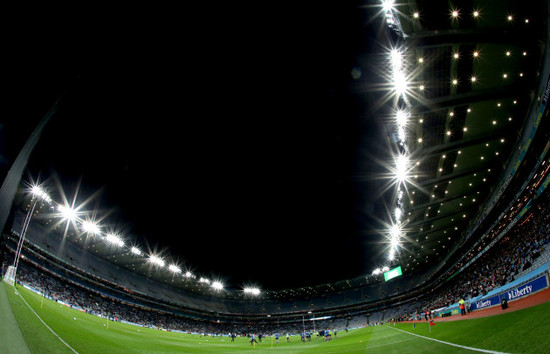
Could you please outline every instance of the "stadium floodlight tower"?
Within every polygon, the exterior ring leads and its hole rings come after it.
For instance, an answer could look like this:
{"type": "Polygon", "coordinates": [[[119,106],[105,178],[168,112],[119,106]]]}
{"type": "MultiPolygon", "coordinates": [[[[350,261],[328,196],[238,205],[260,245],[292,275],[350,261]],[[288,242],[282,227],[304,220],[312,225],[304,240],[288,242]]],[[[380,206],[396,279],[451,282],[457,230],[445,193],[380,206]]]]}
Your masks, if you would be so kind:
{"type": "Polygon", "coordinates": [[[49,204],[53,201],[48,194],[38,185],[33,185],[30,190],[30,194],[32,195],[32,203],[30,208],[22,225],[14,259],[13,265],[8,267],[5,278],[6,282],[13,286],[15,282],[16,278],[17,270],[25,237],[28,229],[29,224],[34,213],[37,203],[42,200],[49,204]]]}

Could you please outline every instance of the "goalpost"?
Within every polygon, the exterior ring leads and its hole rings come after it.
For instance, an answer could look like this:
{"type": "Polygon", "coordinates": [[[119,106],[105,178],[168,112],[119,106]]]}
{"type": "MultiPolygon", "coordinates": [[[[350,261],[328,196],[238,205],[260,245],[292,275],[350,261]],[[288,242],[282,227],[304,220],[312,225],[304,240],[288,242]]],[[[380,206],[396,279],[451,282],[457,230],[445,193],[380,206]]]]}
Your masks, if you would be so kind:
{"type": "Polygon", "coordinates": [[[6,272],[3,280],[12,286],[14,286],[15,280],[16,268],[13,266],[9,266],[6,272]]]}

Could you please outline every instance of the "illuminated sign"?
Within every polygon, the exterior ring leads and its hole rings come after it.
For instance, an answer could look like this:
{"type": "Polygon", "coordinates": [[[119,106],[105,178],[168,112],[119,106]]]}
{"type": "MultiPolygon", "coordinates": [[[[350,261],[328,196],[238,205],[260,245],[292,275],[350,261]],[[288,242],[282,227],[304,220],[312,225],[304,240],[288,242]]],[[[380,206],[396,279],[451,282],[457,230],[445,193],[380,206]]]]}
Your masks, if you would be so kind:
{"type": "Polygon", "coordinates": [[[384,277],[385,281],[389,281],[391,279],[402,275],[402,271],[401,266],[399,266],[395,268],[388,271],[384,273],[384,277]]]}

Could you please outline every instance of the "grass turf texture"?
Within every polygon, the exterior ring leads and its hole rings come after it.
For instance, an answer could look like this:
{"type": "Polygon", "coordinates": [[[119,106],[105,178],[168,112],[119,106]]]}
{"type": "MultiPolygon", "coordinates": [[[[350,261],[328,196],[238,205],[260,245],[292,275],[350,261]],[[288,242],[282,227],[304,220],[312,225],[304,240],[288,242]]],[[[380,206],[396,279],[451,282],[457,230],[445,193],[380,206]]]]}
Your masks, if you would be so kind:
{"type": "MultiPolygon", "coordinates": [[[[448,353],[471,352],[470,350],[455,347],[418,337],[393,329],[393,325],[376,326],[338,333],[338,337],[329,343],[318,338],[303,344],[297,336],[291,337],[291,343],[287,343],[283,335],[277,345],[271,337],[265,338],[261,344],[252,347],[246,338],[237,338],[233,344],[228,337],[216,338],[161,331],[113,322],[72,309],[41,297],[19,286],[18,291],[34,310],[53,331],[78,353],[127,353],[138,352],[151,353],[174,352],[242,352],[246,351],[263,352],[283,351],[288,353],[307,352],[334,353],[361,352],[378,353],[428,353],[443,352],[448,353]]],[[[414,329],[412,323],[399,323],[394,327],[408,332],[465,346],[505,352],[520,352],[539,353],[550,352],[550,342],[550,302],[532,308],[491,317],[451,322],[440,322],[429,331],[428,323],[417,323],[414,329]]],[[[14,291],[12,287],[4,284],[15,316],[31,352],[68,353],[73,352],[49,331],[14,291]]]]}

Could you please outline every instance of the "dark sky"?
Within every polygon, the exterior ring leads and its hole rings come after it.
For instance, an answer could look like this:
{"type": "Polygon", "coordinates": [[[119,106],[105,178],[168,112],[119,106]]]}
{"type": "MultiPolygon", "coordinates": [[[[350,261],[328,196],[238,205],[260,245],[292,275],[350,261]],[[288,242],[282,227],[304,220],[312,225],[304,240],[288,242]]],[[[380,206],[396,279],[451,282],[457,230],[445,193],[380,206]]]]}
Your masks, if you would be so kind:
{"type": "Polygon", "coordinates": [[[101,189],[93,204],[101,214],[110,213],[103,223],[123,227],[127,238],[168,255],[201,274],[219,277],[233,287],[250,281],[268,289],[294,287],[348,278],[372,271],[377,236],[371,236],[369,214],[383,213],[377,191],[381,185],[370,181],[380,170],[373,157],[380,158],[387,149],[369,107],[370,86],[377,80],[372,70],[378,22],[371,22],[375,11],[358,2],[334,1],[297,5],[293,2],[242,4],[213,2],[176,9],[139,9],[83,15],[77,11],[70,16],[26,18],[19,27],[33,30],[16,33],[10,57],[13,61],[8,77],[11,88],[4,105],[11,113],[0,129],[3,174],[31,129],[63,91],[67,91],[54,118],[48,126],[28,165],[32,177],[58,175],[67,193],[82,179],[82,199],[101,189]],[[352,78],[353,69],[362,76],[352,78]]]}

